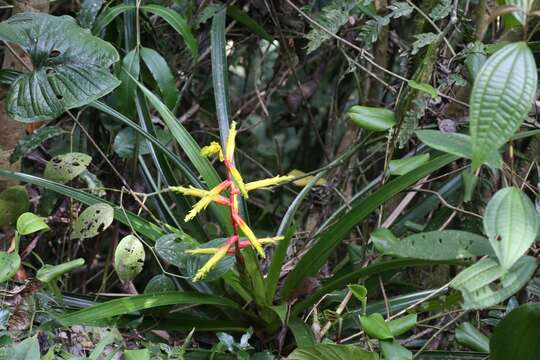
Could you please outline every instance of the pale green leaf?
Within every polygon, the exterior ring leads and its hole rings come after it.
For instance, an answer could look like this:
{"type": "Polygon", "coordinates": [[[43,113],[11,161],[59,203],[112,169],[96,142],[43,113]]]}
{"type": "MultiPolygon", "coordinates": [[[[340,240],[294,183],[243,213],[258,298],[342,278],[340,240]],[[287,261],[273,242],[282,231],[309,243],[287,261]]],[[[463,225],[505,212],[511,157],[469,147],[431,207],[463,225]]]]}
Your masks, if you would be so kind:
{"type": "Polygon", "coordinates": [[[387,325],[391,332],[394,337],[400,336],[410,330],[417,325],[417,314],[410,314],[388,321],[387,320],[387,325]]]}
{"type": "Polygon", "coordinates": [[[427,153],[423,154],[412,156],[401,159],[395,160],[391,160],[389,164],[389,171],[391,175],[403,175],[414,170],[429,161],[430,155],[427,153]]]}
{"type": "Polygon", "coordinates": [[[73,225],[71,236],[71,239],[84,239],[96,236],[110,226],[114,218],[114,210],[110,205],[103,203],[97,203],[86,208],[79,216],[73,225]]]}
{"type": "Polygon", "coordinates": [[[384,357],[384,359],[393,360],[412,360],[413,356],[412,352],[407,349],[403,346],[396,340],[385,340],[379,342],[382,354],[384,357]]]}
{"type": "Polygon", "coordinates": [[[534,0],[503,0],[502,3],[506,5],[511,5],[515,6],[520,9],[519,10],[513,11],[512,14],[522,25],[526,25],[527,20],[527,16],[531,9],[531,7],[534,2],[534,0]]]}
{"type": "Polygon", "coordinates": [[[447,260],[467,258],[486,255],[493,254],[489,241],[482,236],[464,231],[454,230],[445,230],[428,232],[411,235],[401,240],[386,235],[387,229],[378,229],[372,233],[371,238],[378,251],[386,255],[391,255],[397,257],[413,258],[429,260],[447,260]]]}
{"type": "Polygon", "coordinates": [[[486,208],[484,218],[484,228],[489,240],[502,267],[508,269],[528,250],[536,238],[539,225],[538,215],[532,201],[519,189],[515,187],[508,187],[500,190],[491,198],[486,208]]]}
{"type": "Polygon", "coordinates": [[[151,358],[149,349],[139,349],[135,350],[125,350],[124,353],[124,359],[127,360],[150,360],[151,358]]]}
{"type": "Polygon", "coordinates": [[[145,255],[144,247],[141,241],[134,235],[127,235],[119,242],[116,248],[114,258],[114,267],[119,277],[123,282],[133,280],[142,270],[144,265],[145,255]]]}
{"type": "MultiPolygon", "coordinates": [[[[423,143],[432,148],[441,151],[469,159],[472,159],[472,143],[469,135],[457,133],[445,133],[434,130],[416,130],[416,135],[423,143]]],[[[494,150],[486,160],[486,164],[491,167],[497,169],[501,169],[503,162],[499,152],[494,150]]]]}
{"type": "Polygon", "coordinates": [[[384,108],[361,106],[356,105],[351,107],[348,111],[347,114],[356,125],[371,131],[385,131],[394,126],[396,122],[394,112],[384,108]]]}
{"type": "Polygon", "coordinates": [[[429,95],[433,98],[436,98],[438,95],[438,91],[432,85],[425,83],[421,83],[414,80],[408,80],[408,83],[407,81],[408,86],[412,88],[420,91],[425,93],[429,95]]]}
{"type": "Polygon", "coordinates": [[[368,336],[381,340],[389,339],[393,339],[393,335],[388,325],[381,314],[376,313],[365,316],[360,316],[360,323],[363,329],[368,336]]]}
{"type": "Polygon", "coordinates": [[[49,180],[61,183],[65,183],[70,181],[86,170],[92,159],[88,154],[73,152],[55,156],[46,165],[44,173],[44,177],[49,180]]]}
{"type": "Polygon", "coordinates": [[[16,360],[40,360],[40,351],[39,342],[37,336],[33,336],[27,338],[19,343],[14,345],[13,347],[7,349],[6,355],[7,355],[5,359],[16,360]]]}
{"type": "Polygon", "coordinates": [[[456,328],[455,335],[456,341],[463,345],[464,345],[473,350],[476,351],[488,353],[489,351],[489,338],[468,322],[464,322],[456,328]]]}
{"type": "Polygon", "coordinates": [[[36,278],[40,281],[44,283],[48,283],[55,280],[61,276],[78,268],[84,265],[85,259],[79,258],[68,262],[57,265],[45,265],[36,272],[36,278]]]}
{"type": "Polygon", "coordinates": [[[492,152],[502,146],[520,126],[531,108],[537,85],[537,71],[534,57],[525,42],[510,43],[494,53],[483,65],[475,80],[470,99],[470,112],[469,116],[473,155],[472,161],[473,173],[491,156],[492,152]]]}
{"type": "Polygon", "coordinates": [[[17,230],[20,235],[26,235],[34,233],[38,231],[44,230],[48,230],[49,226],[45,223],[43,219],[37,215],[27,212],[20,216],[17,220],[16,227],[17,230]]]}

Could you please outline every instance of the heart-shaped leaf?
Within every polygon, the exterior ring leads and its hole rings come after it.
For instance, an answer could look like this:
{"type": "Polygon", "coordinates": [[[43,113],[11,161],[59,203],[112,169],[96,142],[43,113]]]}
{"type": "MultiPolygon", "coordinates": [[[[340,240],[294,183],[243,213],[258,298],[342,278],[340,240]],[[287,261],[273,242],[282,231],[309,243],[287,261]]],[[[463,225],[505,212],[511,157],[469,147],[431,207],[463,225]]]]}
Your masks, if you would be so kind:
{"type": "Polygon", "coordinates": [[[167,234],[158,239],[155,244],[155,250],[159,257],[168,263],[177,267],[180,269],[185,269],[188,256],[184,251],[195,248],[198,244],[194,240],[187,236],[186,237],[182,237],[176,234],[167,234]]]}
{"type": "MultiPolygon", "coordinates": [[[[226,256],[204,277],[203,281],[207,282],[217,280],[227,273],[233,266],[235,262],[235,256],[226,256]]],[[[212,255],[190,255],[187,260],[187,264],[186,268],[188,276],[194,277],[199,269],[209,260],[212,255]]],[[[205,243],[198,246],[199,249],[210,248],[218,248],[224,244],[228,239],[226,238],[218,238],[205,243]]]]}
{"type": "Polygon", "coordinates": [[[92,159],[88,154],[74,152],[55,156],[48,162],[45,168],[44,175],[45,178],[60,183],[65,183],[70,181],[86,170],[92,159]]]}
{"type": "Polygon", "coordinates": [[[149,294],[163,292],[176,291],[177,289],[175,284],[171,278],[163,274],[160,274],[153,277],[146,285],[144,290],[144,294],[149,294]]]}
{"type": "Polygon", "coordinates": [[[531,51],[525,42],[510,43],[497,51],[485,62],[477,76],[472,90],[470,102],[470,131],[472,142],[472,162],[473,172],[477,169],[491,156],[492,152],[507,142],[510,137],[519,127],[531,108],[537,85],[537,74],[535,60],[531,51]]]}
{"type": "Polygon", "coordinates": [[[28,235],[38,231],[44,230],[48,230],[49,226],[45,223],[41,217],[30,212],[26,212],[20,216],[17,220],[16,226],[17,230],[20,235],[28,235]]]}
{"type": "Polygon", "coordinates": [[[368,336],[381,340],[389,339],[393,339],[393,335],[382,315],[378,313],[374,313],[366,316],[360,316],[360,322],[363,329],[368,336]]]}
{"type": "Polygon", "coordinates": [[[113,46],[80,27],[73,18],[66,16],[57,17],[42,13],[22,13],[13,16],[0,24],[0,39],[17,44],[29,54],[34,70],[20,75],[12,85],[6,98],[7,112],[12,118],[24,122],[32,122],[51,119],[59,116],[67,109],[83,106],[109,93],[121,83],[107,69],[120,58],[113,46]]]}
{"type": "Polygon", "coordinates": [[[484,228],[489,240],[502,267],[508,269],[525,253],[534,241],[536,237],[539,225],[538,215],[532,202],[520,189],[513,187],[508,187],[500,190],[491,198],[486,208],[484,216],[484,228]]]}
{"type": "Polygon", "coordinates": [[[145,257],[145,251],[142,243],[135,235],[127,235],[119,242],[115,251],[115,257],[114,266],[119,278],[123,281],[129,281],[134,279],[143,269],[145,257]]]}
{"type": "Polygon", "coordinates": [[[83,211],[73,225],[71,236],[71,239],[82,239],[94,237],[110,226],[114,218],[114,210],[110,205],[103,203],[98,203],[88,207],[88,208],[83,211]]]}

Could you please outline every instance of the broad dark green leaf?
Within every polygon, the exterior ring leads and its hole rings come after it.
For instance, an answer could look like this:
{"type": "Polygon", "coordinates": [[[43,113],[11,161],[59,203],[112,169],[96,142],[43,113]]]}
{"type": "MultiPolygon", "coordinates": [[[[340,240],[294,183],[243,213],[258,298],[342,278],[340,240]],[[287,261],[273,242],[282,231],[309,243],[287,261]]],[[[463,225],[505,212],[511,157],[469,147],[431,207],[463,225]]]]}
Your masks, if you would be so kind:
{"type": "Polygon", "coordinates": [[[16,273],[20,266],[21,260],[19,255],[15,252],[9,253],[2,251],[0,253],[0,283],[10,280],[16,273]]]}
{"type": "Polygon", "coordinates": [[[116,106],[120,112],[131,117],[135,114],[135,104],[134,99],[136,95],[137,86],[132,78],[139,79],[140,69],[140,58],[138,49],[134,49],[129,51],[122,60],[122,65],[118,70],[117,76],[122,83],[115,92],[116,98],[116,106]]]}
{"type": "Polygon", "coordinates": [[[314,346],[298,348],[288,356],[288,360],[314,360],[312,359],[323,360],[378,360],[379,356],[375,353],[368,352],[357,346],[349,345],[325,344],[319,344],[314,346]]]}
{"type": "Polygon", "coordinates": [[[77,268],[84,266],[85,260],[81,258],[57,265],[45,265],[36,272],[36,278],[40,281],[44,283],[48,283],[55,280],[61,276],[67,273],[72,271],[77,268]]]}
{"type": "Polygon", "coordinates": [[[497,326],[489,342],[490,356],[491,360],[506,360],[510,359],[529,360],[537,360],[540,353],[540,341],[538,341],[540,332],[540,303],[535,302],[523,305],[515,309],[506,316],[497,326]]]}
{"type": "Polygon", "coordinates": [[[189,256],[184,251],[197,247],[198,243],[190,237],[183,236],[176,234],[168,234],[157,239],[155,246],[155,250],[159,257],[166,261],[168,263],[175,266],[180,269],[185,269],[187,264],[187,260],[189,256]]]}
{"type": "Polygon", "coordinates": [[[71,239],[82,239],[91,238],[98,235],[111,225],[114,219],[114,209],[109,205],[105,203],[98,203],[88,207],[82,212],[74,223],[71,234],[71,239]]]}
{"type": "Polygon", "coordinates": [[[114,268],[119,278],[124,282],[132,280],[142,271],[145,259],[145,251],[142,243],[135,235],[127,235],[119,242],[116,248],[114,256],[114,268]]]}
{"type": "Polygon", "coordinates": [[[398,193],[404,190],[425,176],[441,168],[458,157],[451,155],[444,155],[431,160],[414,171],[390,181],[378,190],[365,198],[361,198],[351,203],[351,208],[321,234],[318,237],[314,244],[299,261],[293,270],[288,275],[282,289],[282,295],[285,299],[289,298],[305,277],[312,275],[319,271],[322,266],[347,234],[351,231],[354,226],[363,220],[381,205],[398,193]]]}
{"type": "Polygon", "coordinates": [[[405,333],[417,325],[417,314],[409,314],[404,316],[403,316],[393,320],[387,321],[387,325],[391,332],[393,336],[397,337],[405,333]]]}
{"type": "Polygon", "coordinates": [[[463,298],[463,308],[466,310],[486,308],[500,303],[507,299],[521,289],[530,279],[537,267],[537,263],[535,258],[528,256],[523,256],[511,268],[507,270],[502,267],[494,260],[490,258],[483,259],[459,273],[451,282],[450,286],[460,291],[463,298]]]}
{"type": "Polygon", "coordinates": [[[82,0],[80,10],[78,16],[78,21],[80,25],[84,28],[90,29],[93,25],[95,21],[97,15],[103,5],[104,0],[82,0]]]}
{"type": "Polygon", "coordinates": [[[394,112],[385,108],[381,108],[361,106],[356,105],[351,107],[348,111],[347,114],[356,125],[362,128],[372,131],[385,131],[393,127],[396,122],[394,112]]]}
{"type": "Polygon", "coordinates": [[[297,317],[294,317],[289,320],[287,324],[293,335],[295,339],[296,344],[298,348],[302,348],[312,346],[316,344],[316,340],[310,327],[301,319],[297,317]]]}
{"type": "Polygon", "coordinates": [[[29,210],[30,203],[26,189],[22,186],[17,185],[7,188],[0,193],[0,226],[14,225],[20,215],[29,210]]]}
{"type": "Polygon", "coordinates": [[[48,230],[49,226],[45,223],[43,219],[37,215],[29,212],[21,214],[17,220],[16,226],[17,232],[21,235],[27,235],[43,230],[48,230]]]}
{"type": "Polygon", "coordinates": [[[22,157],[31,151],[38,147],[45,141],[49,139],[66,133],[66,131],[58,127],[52,126],[45,126],[34,131],[17,142],[16,146],[9,158],[10,163],[13,163],[17,161],[22,157]]]}
{"type": "Polygon", "coordinates": [[[463,345],[464,345],[473,350],[481,352],[489,353],[489,338],[468,322],[464,322],[456,328],[455,335],[456,341],[463,345]]]}
{"type": "Polygon", "coordinates": [[[150,279],[146,285],[144,290],[144,294],[150,294],[164,292],[176,291],[177,289],[175,284],[173,280],[168,276],[163,274],[159,274],[150,279]]]}
{"type": "Polygon", "coordinates": [[[46,165],[44,173],[44,177],[49,180],[61,183],[69,182],[86,170],[92,159],[89,155],[83,153],[74,152],[55,156],[46,165]]]}
{"type": "Polygon", "coordinates": [[[479,235],[463,231],[455,230],[449,230],[435,231],[415,234],[400,240],[384,235],[387,229],[377,229],[372,233],[371,238],[378,251],[384,254],[399,257],[413,258],[429,260],[447,260],[467,258],[494,254],[489,242],[486,238],[479,235]]]}
{"type": "Polygon", "coordinates": [[[490,200],[486,208],[483,221],[485,231],[500,263],[503,268],[508,269],[527,251],[534,241],[536,237],[540,223],[536,209],[531,200],[519,189],[515,187],[509,187],[499,190],[490,200]]]}
{"type": "Polygon", "coordinates": [[[68,16],[57,17],[42,13],[22,13],[13,16],[0,24],[0,39],[17,44],[29,54],[33,67],[33,71],[20,75],[12,85],[6,98],[7,112],[14,119],[25,122],[32,122],[55,118],[62,114],[64,110],[83,106],[106,95],[121,83],[110,72],[108,68],[119,59],[118,53],[112,45],[92,35],[87,31],[79,27],[74,19],[68,16]]]}
{"type": "Polygon", "coordinates": [[[173,109],[178,101],[179,93],[176,84],[176,79],[169,67],[165,59],[156,51],[150,48],[141,47],[140,52],[140,57],[152,75],[159,89],[164,103],[169,109],[173,109]]]}
{"type": "MultiPolygon", "coordinates": [[[[434,130],[416,130],[416,135],[423,143],[432,148],[441,151],[469,159],[472,159],[472,145],[470,136],[458,133],[445,133],[434,130]]],[[[493,151],[486,160],[486,164],[491,167],[497,169],[501,169],[503,162],[501,157],[498,151],[493,151]]]]}
{"type": "Polygon", "coordinates": [[[491,156],[492,152],[500,147],[509,140],[512,135],[520,126],[531,108],[537,85],[537,74],[535,60],[530,50],[525,42],[510,43],[497,51],[485,62],[475,80],[470,99],[470,130],[472,142],[472,168],[473,172],[477,169],[491,156]]]}
{"type": "Polygon", "coordinates": [[[64,326],[69,326],[77,324],[89,324],[104,319],[109,319],[116,316],[133,313],[141,310],[170,305],[217,305],[237,309],[241,309],[235,302],[223,297],[191,292],[164,292],[158,294],[138,295],[109,301],[61,316],[55,320],[64,326]]]}

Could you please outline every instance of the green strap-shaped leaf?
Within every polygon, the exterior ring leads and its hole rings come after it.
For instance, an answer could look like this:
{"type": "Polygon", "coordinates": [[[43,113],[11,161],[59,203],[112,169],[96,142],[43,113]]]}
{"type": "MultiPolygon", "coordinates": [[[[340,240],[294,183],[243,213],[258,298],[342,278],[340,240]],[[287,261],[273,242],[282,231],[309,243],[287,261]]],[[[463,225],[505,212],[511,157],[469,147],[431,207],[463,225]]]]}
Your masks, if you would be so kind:
{"type": "Polygon", "coordinates": [[[288,356],[288,360],[311,360],[315,359],[322,360],[350,359],[361,360],[378,360],[379,358],[376,353],[367,352],[358,346],[348,345],[326,344],[319,344],[312,346],[298,348],[288,356]]]}
{"type": "Polygon", "coordinates": [[[429,153],[428,153],[418,155],[406,157],[401,159],[391,160],[389,163],[389,173],[392,175],[403,175],[410,172],[429,161],[429,153]]]}
{"type": "MultiPolygon", "coordinates": [[[[422,142],[428,146],[434,149],[469,159],[472,159],[472,145],[470,136],[459,133],[444,133],[440,131],[432,130],[417,130],[415,133],[422,142]]],[[[486,164],[491,167],[498,169],[502,168],[503,161],[500,155],[497,151],[493,151],[486,160],[486,164]]]]}
{"type": "Polygon", "coordinates": [[[378,229],[372,233],[371,238],[378,251],[384,254],[405,258],[413,258],[429,260],[445,260],[460,259],[493,254],[489,241],[485,237],[472,233],[456,230],[448,230],[427,232],[412,235],[400,240],[387,236],[387,229],[378,229]]]}
{"type": "Polygon", "coordinates": [[[176,80],[165,59],[156,51],[149,48],[141,47],[140,52],[140,56],[146,66],[152,75],[157,84],[164,102],[169,109],[173,109],[178,101],[179,93],[176,84],[176,80]]]}
{"type": "Polygon", "coordinates": [[[456,341],[468,347],[473,350],[488,353],[489,351],[489,338],[468,322],[464,322],[457,327],[455,333],[456,341]]]}
{"type": "Polygon", "coordinates": [[[191,292],[163,292],[163,293],[133,296],[109,301],[61,316],[56,320],[64,326],[68,326],[78,324],[86,324],[116,316],[123,315],[146,309],[169,305],[219,305],[240,310],[238,304],[226,298],[217,296],[191,292]]]}
{"type": "Polygon", "coordinates": [[[532,202],[520,189],[513,187],[508,187],[500,190],[491,198],[487,206],[484,217],[484,228],[489,240],[502,267],[508,269],[527,251],[536,238],[539,225],[538,215],[532,202]]]}
{"type": "Polygon", "coordinates": [[[474,171],[480,167],[491,155],[493,151],[503,145],[521,125],[531,107],[537,84],[537,73],[535,61],[532,53],[525,42],[509,44],[497,51],[485,62],[476,78],[472,91],[470,102],[470,130],[472,142],[472,166],[474,171]]]}
{"type": "Polygon", "coordinates": [[[86,30],[79,27],[74,19],[68,16],[57,17],[42,13],[22,13],[14,16],[0,24],[0,39],[17,44],[29,54],[34,70],[20,75],[11,86],[6,101],[8,114],[15,119],[24,122],[31,122],[50,119],[59,116],[67,109],[83,106],[107,94],[121,83],[107,69],[118,60],[119,55],[113,46],[99,38],[93,36],[86,30]]]}

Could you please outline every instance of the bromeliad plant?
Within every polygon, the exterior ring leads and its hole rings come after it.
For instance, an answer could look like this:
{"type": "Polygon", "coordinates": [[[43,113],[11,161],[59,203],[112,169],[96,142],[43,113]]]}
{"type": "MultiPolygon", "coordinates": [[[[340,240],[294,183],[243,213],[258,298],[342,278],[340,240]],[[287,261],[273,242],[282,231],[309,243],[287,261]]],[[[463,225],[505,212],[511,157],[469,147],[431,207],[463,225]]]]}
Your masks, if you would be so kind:
{"type": "Polygon", "coordinates": [[[185,251],[193,255],[213,255],[198,271],[193,278],[194,282],[201,280],[226,256],[234,254],[239,258],[240,250],[252,246],[262,258],[266,257],[263,246],[275,243],[283,238],[283,236],[263,238],[258,238],[247,224],[240,214],[238,208],[238,194],[247,199],[249,191],[265,188],[291,180],[293,176],[281,176],[245,183],[234,163],[235,140],[237,132],[236,123],[232,122],[228,135],[225,152],[216,141],[201,149],[201,155],[208,157],[216,155],[225,166],[228,178],[210,190],[199,189],[192,186],[188,187],[178,186],[169,188],[171,190],[189,196],[200,198],[185,217],[186,222],[194,219],[196,215],[204,210],[212,203],[229,207],[233,233],[220,248],[202,248],[185,251]],[[247,240],[241,240],[240,232],[244,234],[247,240]],[[228,190],[228,196],[221,195],[228,190]]]}

